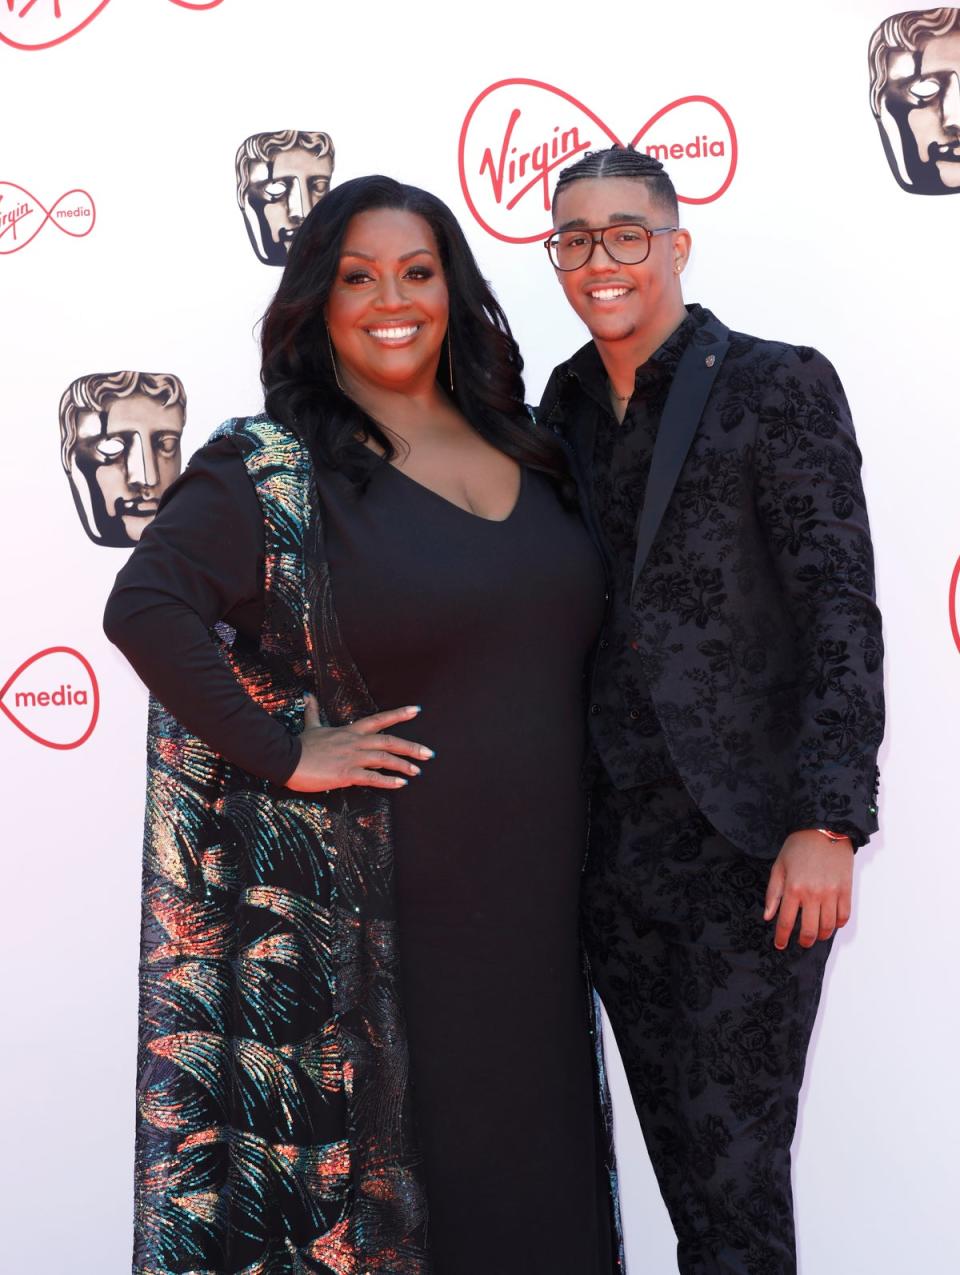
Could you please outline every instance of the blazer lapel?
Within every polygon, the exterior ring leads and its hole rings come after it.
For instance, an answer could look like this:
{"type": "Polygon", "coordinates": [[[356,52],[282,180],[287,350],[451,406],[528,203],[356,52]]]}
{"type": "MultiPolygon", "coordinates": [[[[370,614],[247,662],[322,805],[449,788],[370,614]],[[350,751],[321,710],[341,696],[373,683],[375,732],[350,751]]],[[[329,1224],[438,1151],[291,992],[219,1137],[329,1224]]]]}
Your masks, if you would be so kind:
{"type": "Polygon", "coordinates": [[[659,425],[644,498],[638,520],[632,587],[636,589],[639,577],[645,565],[699,424],[709,395],[729,346],[729,329],[711,316],[709,327],[694,336],[681,358],[673,380],[659,425]],[[713,340],[702,341],[709,334],[713,340]]]}

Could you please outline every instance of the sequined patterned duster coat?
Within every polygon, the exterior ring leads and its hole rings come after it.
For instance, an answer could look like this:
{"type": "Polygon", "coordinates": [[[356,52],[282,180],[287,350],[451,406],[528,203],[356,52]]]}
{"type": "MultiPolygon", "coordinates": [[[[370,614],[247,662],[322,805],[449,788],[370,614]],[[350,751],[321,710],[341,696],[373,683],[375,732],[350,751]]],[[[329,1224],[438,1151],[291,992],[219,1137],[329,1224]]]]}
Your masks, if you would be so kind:
{"type": "MultiPolygon", "coordinates": [[[[315,797],[277,787],[225,761],[152,701],[148,737],[148,794],[144,852],[134,1271],[139,1275],[427,1275],[426,1208],[407,1086],[407,1052],[398,984],[389,805],[382,790],[355,786],[315,797]]],[[[265,617],[258,645],[222,639],[222,653],[248,694],[291,730],[301,729],[304,692],[315,693],[326,725],[342,725],[377,710],[343,643],[333,607],[316,483],[308,452],[287,429],[259,416],[224,425],[243,457],[262,509],[265,532],[265,617]]],[[[598,1081],[609,1121],[599,1052],[598,1081]]]]}
{"type": "MultiPolygon", "coordinates": [[[[155,700],[150,709],[144,862],[134,1270],[139,1273],[227,1272],[260,1275],[314,1271],[415,1275],[428,1270],[424,1240],[425,1209],[406,1087],[406,1050],[398,997],[388,804],[382,791],[351,786],[324,800],[281,789],[230,764],[184,730],[155,700]]],[[[259,649],[225,641],[222,652],[250,696],[293,731],[301,727],[304,691],[316,693],[327,725],[340,725],[376,710],[338,634],[323,551],[321,515],[310,463],[297,439],[265,418],[223,426],[234,435],[261,504],[265,530],[265,616],[259,649]]]]}

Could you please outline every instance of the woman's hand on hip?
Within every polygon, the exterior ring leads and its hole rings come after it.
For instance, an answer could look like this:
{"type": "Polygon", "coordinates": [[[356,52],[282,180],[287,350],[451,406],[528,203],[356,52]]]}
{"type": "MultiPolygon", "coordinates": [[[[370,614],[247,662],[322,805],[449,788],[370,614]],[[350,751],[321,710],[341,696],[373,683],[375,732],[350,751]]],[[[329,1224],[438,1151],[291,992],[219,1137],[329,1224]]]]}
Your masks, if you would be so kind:
{"type": "Polygon", "coordinates": [[[419,714],[421,708],[413,706],[378,713],[342,727],[329,727],[322,725],[316,699],[308,694],[306,698],[305,725],[301,738],[302,751],[299,764],[286,782],[286,787],[298,792],[314,792],[359,785],[395,789],[405,786],[409,776],[419,775],[420,768],[412,759],[423,762],[435,756],[432,750],[418,743],[383,733],[391,727],[411,720],[419,714]],[[396,774],[380,773],[386,770],[400,772],[396,774]]]}

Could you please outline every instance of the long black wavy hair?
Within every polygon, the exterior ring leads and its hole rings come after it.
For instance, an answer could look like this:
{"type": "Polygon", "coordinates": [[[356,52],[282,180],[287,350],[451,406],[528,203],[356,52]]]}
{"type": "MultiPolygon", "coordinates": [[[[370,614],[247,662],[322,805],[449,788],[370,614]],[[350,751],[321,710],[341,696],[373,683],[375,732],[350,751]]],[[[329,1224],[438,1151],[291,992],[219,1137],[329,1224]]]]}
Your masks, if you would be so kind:
{"type": "Polygon", "coordinates": [[[452,341],[454,391],[447,388],[447,359],[441,358],[436,378],[476,431],[490,443],[519,462],[550,476],[567,504],[576,499],[563,450],[554,435],[532,423],[524,404],[523,361],[503,311],[481,272],[455,216],[438,197],[380,174],[352,179],[332,189],[309,214],[293,240],[279,288],[264,316],[261,334],[261,373],[267,414],[292,428],[320,463],[343,472],[363,489],[377,466],[396,457],[396,448],[383,424],[365,412],[338,387],[325,329],[324,309],[339,268],[342,245],[351,218],[371,209],[398,209],[419,215],[428,223],[436,239],[449,296],[448,340],[452,341]],[[357,439],[375,439],[384,457],[357,443],[357,439]]]}

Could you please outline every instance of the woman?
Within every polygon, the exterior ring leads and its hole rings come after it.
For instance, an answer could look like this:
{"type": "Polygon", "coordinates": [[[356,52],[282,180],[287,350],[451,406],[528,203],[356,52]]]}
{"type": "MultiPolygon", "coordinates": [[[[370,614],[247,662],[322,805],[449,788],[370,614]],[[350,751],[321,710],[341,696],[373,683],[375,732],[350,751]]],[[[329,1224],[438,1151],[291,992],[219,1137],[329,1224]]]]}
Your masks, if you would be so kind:
{"type": "Polygon", "coordinates": [[[525,416],[519,350],[451,212],[432,195],[376,176],[336,187],[303,223],[262,331],[266,416],[227,423],[195,457],[118,578],[104,625],[154,693],[150,728],[141,1022],[135,1271],[300,1272],[465,1275],[608,1275],[619,1263],[577,934],[577,894],[584,839],[581,672],[604,609],[601,565],[572,505],[562,454],[525,416]]]}

